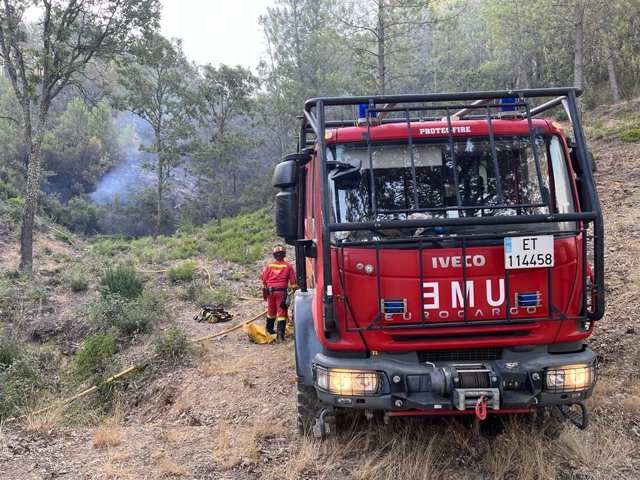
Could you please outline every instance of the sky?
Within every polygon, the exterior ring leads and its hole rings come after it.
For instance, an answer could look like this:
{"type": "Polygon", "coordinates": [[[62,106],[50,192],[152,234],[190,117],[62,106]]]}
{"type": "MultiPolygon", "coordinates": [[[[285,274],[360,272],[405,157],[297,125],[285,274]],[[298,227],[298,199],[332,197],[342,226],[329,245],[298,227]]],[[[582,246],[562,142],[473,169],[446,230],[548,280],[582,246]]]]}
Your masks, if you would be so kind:
{"type": "Polygon", "coordinates": [[[183,39],[183,49],[188,59],[201,64],[211,63],[214,67],[222,63],[232,66],[240,65],[254,70],[266,49],[262,30],[258,23],[259,15],[266,14],[267,6],[273,6],[275,0],[161,0],[162,6],[161,33],[166,37],[174,37],[183,39]]]}

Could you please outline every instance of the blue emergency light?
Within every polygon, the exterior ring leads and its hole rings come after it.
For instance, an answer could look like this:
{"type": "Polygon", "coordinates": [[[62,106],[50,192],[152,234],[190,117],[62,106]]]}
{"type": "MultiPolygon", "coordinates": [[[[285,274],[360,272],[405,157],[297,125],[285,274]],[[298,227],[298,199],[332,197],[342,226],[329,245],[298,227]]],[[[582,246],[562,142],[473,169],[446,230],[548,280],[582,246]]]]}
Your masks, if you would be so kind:
{"type": "Polygon", "coordinates": [[[517,106],[513,105],[518,102],[518,98],[514,97],[505,97],[507,98],[503,98],[499,99],[499,104],[503,106],[500,107],[500,111],[515,111],[517,110],[517,106]]]}
{"type": "Polygon", "coordinates": [[[358,123],[367,123],[367,115],[368,113],[370,118],[376,118],[378,111],[369,111],[370,108],[374,107],[367,103],[363,103],[358,105],[358,123]]]}

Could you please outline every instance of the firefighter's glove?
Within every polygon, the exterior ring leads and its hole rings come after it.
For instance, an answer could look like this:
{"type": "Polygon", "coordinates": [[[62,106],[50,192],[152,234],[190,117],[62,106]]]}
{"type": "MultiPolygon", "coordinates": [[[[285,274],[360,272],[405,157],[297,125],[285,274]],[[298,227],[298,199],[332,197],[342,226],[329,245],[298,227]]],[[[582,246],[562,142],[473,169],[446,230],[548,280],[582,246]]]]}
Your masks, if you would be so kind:
{"type": "Polygon", "coordinates": [[[265,301],[267,300],[268,293],[267,292],[267,288],[262,288],[262,296],[265,301]]]}

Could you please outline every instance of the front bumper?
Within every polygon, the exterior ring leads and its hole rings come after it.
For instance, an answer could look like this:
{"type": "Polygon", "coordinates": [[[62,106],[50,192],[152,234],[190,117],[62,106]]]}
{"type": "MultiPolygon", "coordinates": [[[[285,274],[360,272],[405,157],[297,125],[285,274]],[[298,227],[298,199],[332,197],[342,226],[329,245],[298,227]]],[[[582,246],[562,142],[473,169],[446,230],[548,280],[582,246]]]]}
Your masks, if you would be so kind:
{"type": "Polygon", "coordinates": [[[547,346],[505,348],[499,360],[479,360],[419,362],[417,352],[397,353],[381,353],[365,358],[342,358],[322,353],[316,354],[313,360],[314,382],[319,399],[325,403],[337,407],[390,412],[400,414],[444,415],[472,413],[479,402],[483,401],[490,413],[524,412],[536,407],[569,405],[580,402],[591,396],[596,380],[596,359],[592,350],[583,345],[580,351],[565,353],[549,353],[547,346]],[[322,376],[328,371],[346,371],[375,372],[378,380],[375,392],[353,391],[341,392],[326,388],[328,383],[322,376]],[[569,367],[567,385],[559,387],[557,383],[558,371],[569,367]]]}

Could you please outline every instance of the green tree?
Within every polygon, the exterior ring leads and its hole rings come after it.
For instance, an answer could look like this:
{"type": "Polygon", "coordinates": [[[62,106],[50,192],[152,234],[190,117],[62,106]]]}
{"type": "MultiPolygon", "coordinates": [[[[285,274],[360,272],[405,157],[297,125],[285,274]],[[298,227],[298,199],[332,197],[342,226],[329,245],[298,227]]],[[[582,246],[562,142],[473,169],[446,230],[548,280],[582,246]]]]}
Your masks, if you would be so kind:
{"type": "Polygon", "coordinates": [[[44,164],[47,169],[52,172],[48,180],[61,195],[63,201],[67,201],[70,197],[87,193],[93,190],[98,180],[113,164],[108,147],[114,134],[114,124],[110,108],[106,100],[102,100],[98,105],[91,109],[87,107],[82,99],[76,98],[69,102],[66,109],[45,137],[43,142],[44,164]]]}
{"type": "Polygon", "coordinates": [[[21,186],[26,175],[26,160],[27,156],[26,151],[21,140],[21,135],[20,120],[21,112],[12,87],[10,81],[5,76],[0,76],[0,145],[2,145],[2,149],[0,149],[0,179],[4,181],[9,181],[17,187],[21,186]]]}
{"type": "Polygon", "coordinates": [[[201,100],[200,113],[202,125],[210,132],[209,142],[203,148],[197,158],[197,169],[199,180],[200,199],[210,198],[206,193],[217,189],[217,217],[220,224],[224,211],[225,195],[233,199],[237,196],[238,171],[241,165],[246,162],[255,143],[250,136],[246,135],[246,126],[254,114],[255,104],[254,95],[258,87],[258,80],[250,71],[239,66],[233,67],[222,65],[218,68],[206,64],[202,69],[199,91],[199,96],[201,100]],[[231,188],[225,187],[230,184],[231,188]]]}
{"type": "Polygon", "coordinates": [[[182,50],[180,41],[167,39],[158,34],[148,36],[142,44],[136,49],[135,56],[125,59],[118,65],[119,85],[113,95],[114,103],[117,107],[132,112],[149,124],[153,131],[153,140],[151,144],[141,145],[142,149],[155,155],[155,162],[147,166],[156,173],[156,214],[154,230],[154,236],[160,232],[163,217],[164,199],[165,191],[170,184],[172,171],[181,161],[184,155],[192,150],[196,132],[194,121],[197,111],[197,104],[195,96],[195,70],[188,62],[182,50]]]}
{"type": "Polygon", "coordinates": [[[345,25],[362,71],[368,77],[369,89],[374,88],[377,94],[383,95],[393,88],[393,82],[415,71],[412,67],[417,45],[414,41],[417,32],[434,22],[428,10],[429,0],[345,0],[336,17],[345,25]],[[396,59],[396,65],[390,65],[396,59]]]}
{"type": "Polygon", "coordinates": [[[42,148],[46,127],[46,121],[51,103],[62,90],[80,74],[91,61],[98,57],[111,57],[124,50],[131,38],[157,26],[159,0],[5,0],[0,5],[0,54],[21,109],[21,124],[24,143],[28,151],[24,207],[21,234],[21,251],[20,268],[28,272],[32,272],[34,223],[37,202],[40,189],[42,162],[42,148]],[[32,6],[38,7],[40,15],[32,29],[28,28],[23,19],[26,9],[32,6]]]}
{"type": "Polygon", "coordinates": [[[349,74],[350,64],[350,50],[340,36],[336,27],[338,23],[333,16],[332,9],[336,1],[330,0],[319,2],[312,0],[276,0],[273,7],[268,7],[266,15],[260,17],[260,24],[264,30],[268,53],[267,61],[260,65],[259,70],[265,93],[260,96],[260,108],[261,122],[268,132],[270,143],[267,147],[276,159],[295,147],[297,136],[297,125],[296,118],[301,112],[305,99],[326,95],[354,94],[354,76],[349,74]]]}

